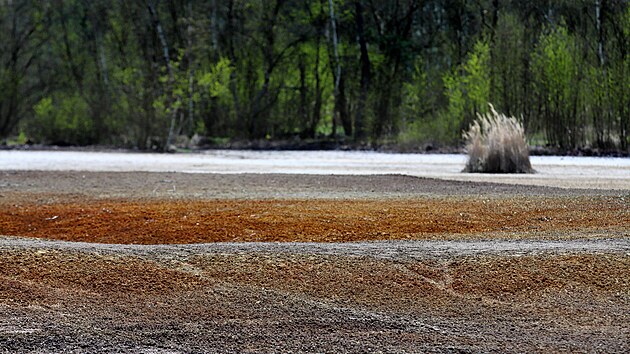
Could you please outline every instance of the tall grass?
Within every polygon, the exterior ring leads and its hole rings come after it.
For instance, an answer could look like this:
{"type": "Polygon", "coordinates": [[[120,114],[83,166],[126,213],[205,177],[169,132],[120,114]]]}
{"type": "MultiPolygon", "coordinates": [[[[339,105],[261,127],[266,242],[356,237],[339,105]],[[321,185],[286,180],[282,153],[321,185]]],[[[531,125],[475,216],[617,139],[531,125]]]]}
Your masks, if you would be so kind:
{"type": "Polygon", "coordinates": [[[464,172],[489,173],[533,173],[534,171],[531,166],[528,149],[522,124],[515,118],[497,112],[490,103],[490,112],[478,115],[468,131],[462,134],[466,142],[466,149],[468,153],[468,160],[464,172]]]}

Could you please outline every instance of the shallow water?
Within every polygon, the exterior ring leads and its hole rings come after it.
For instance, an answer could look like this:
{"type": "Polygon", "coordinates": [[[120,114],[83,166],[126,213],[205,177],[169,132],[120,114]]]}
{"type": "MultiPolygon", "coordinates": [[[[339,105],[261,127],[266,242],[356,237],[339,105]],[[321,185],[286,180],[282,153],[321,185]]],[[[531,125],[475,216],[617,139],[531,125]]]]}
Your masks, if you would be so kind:
{"type": "Polygon", "coordinates": [[[461,173],[466,161],[466,155],[448,154],[398,154],[358,151],[269,151],[213,150],[199,153],[173,154],[110,152],[43,151],[0,151],[0,170],[137,171],[205,173],[281,173],[304,174],[399,174],[455,180],[479,181],[577,188],[630,189],[630,158],[535,156],[530,159],[537,173],[525,175],[475,174],[461,173]]]}

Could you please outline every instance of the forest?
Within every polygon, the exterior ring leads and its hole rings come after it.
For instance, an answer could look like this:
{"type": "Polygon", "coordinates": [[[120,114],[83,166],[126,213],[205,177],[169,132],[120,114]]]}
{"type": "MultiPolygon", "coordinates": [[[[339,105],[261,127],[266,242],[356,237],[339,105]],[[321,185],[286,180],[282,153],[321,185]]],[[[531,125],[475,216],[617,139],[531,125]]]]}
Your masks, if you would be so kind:
{"type": "Polygon", "coordinates": [[[630,137],[630,1],[626,0],[151,0],[0,0],[0,139],[6,144],[102,145],[144,150],[164,150],[196,139],[217,146],[239,141],[336,142],[358,147],[442,148],[461,146],[463,130],[491,104],[499,111],[522,120],[530,145],[566,152],[586,150],[629,152],[630,137]]]}

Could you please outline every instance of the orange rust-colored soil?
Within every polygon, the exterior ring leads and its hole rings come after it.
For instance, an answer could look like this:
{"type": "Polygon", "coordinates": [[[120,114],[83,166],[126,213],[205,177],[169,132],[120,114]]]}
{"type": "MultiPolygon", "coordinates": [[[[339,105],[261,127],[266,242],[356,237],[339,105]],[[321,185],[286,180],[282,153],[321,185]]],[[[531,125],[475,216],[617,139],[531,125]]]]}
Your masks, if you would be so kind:
{"type": "Polygon", "coordinates": [[[54,204],[27,203],[17,204],[4,203],[0,209],[0,235],[35,237],[74,241],[129,244],[171,244],[234,241],[238,242],[255,241],[342,242],[366,240],[449,238],[465,238],[482,233],[505,233],[505,237],[517,237],[515,233],[537,233],[588,230],[626,230],[630,222],[630,207],[622,198],[610,197],[528,197],[482,199],[478,198],[427,198],[418,199],[374,200],[159,200],[134,201],[116,200],[67,201],[54,204]]]}

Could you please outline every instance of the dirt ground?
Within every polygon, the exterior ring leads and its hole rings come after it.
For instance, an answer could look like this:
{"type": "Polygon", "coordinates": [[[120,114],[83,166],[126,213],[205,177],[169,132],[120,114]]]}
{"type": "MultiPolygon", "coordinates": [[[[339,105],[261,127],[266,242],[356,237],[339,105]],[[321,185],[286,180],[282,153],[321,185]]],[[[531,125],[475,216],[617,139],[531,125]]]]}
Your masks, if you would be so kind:
{"type": "Polygon", "coordinates": [[[447,181],[400,176],[321,176],[253,174],[231,175],[121,172],[6,172],[0,174],[0,351],[9,352],[322,352],[626,352],[630,350],[630,207],[628,191],[571,189],[447,181]]]}

